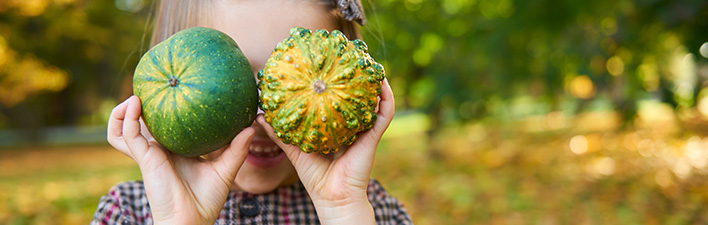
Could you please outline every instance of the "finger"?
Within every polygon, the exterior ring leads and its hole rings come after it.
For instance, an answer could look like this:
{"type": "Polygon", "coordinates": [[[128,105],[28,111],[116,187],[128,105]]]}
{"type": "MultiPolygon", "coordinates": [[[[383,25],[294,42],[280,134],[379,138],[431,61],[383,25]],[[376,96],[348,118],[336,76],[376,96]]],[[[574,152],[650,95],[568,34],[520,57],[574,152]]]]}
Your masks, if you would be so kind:
{"type": "Polygon", "coordinates": [[[147,128],[142,117],[139,120],[140,124],[141,134],[149,141],[153,140],[154,139],[152,135],[150,134],[148,129],[147,128]]]}
{"type": "Polygon", "coordinates": [[[359,133],[357,139],[348,152],[353,152],[348,155],[357,155],[357,158],[365,159],[366,162],[371,161],[372,163],[375,154],[375,150],[381,138],[393,119],[395,112],[395,105],[393,92],[386,78],[382,82],[380,99],[379,104],[379,110],[377,113],[377,119],[371,129],[367,131],[359,133]]]}
{"type": "Polygon", "coordinates": [[[141,106],[140,99],[136,96],[131,96],[128,101],[127,107],[123,124],[123,136],[124,140],[127,145],[130,152],[135,160],[140,164],[140,159],[144,156],[148,149],[148,144],[147,140],[143,137],[140,131],[140,123],[139,121],[141,113],[141,106]]]}
{"type": "Polygon", "coordinates": [[[275,135],[273,127],[265,121],[265,118],[263,114],[261,114],[256,117],[256,122],[262,126],[269,137],[272,140],[284,151],[286,155],[293,163],[297,162],[297,158],[299,157],[301,153],[300,148],[296,146],[283,143],[279,138],[275,135]]]}
{"type": "Polygon", "coordinates": [[[391,88],[386,78],[382,82],[380,99],[379,104],[379,110],[377,113],[377,120],[374,125],[372,129],[378,136],[383,135],[384,131],[388,128],[395,114],[395,105],[394,96],[391,88]]]}
{"type": "Polygon", "coordinates": [[[348,162],[348,170],[363,184],[367,183],[370,175],[375,156],[377,146],[383,134],[390,124],[395,113],[395,105],[393,92],[386,78],[382,82],[382,83],[377,114],[377,119],[371,129],[367,131],[359,133],[355,142],[344,152],[340,158],[344,162],[348,162]]]}
{"type": "Polygon", "coordinates": [[[229,185],[234,179],[238,171],[248,154],[248,148],[255,134],[255,129],[251,127],[248,127],[243,130],[235,137],[227,148],[222,152],[220,156],[213,161],[213,164],[223,180],[229,185]]]}
{"type": "MultiPolygon", "coordinates": [[[[219,158],[222,154],[229,146],[230,145],[228,145],[214,151],[201,156],[200,157],[205,160],[208,161],[213,161],[219,158]]],[[[233,143],[233,140],[232,141],[233,143]]]]}
{"type": "Polygon", "coordinates": [[[110,114],[107,126],[107,141],[115,148],[121,152],[129,156],[126,144],[123,140],[123,122],[128,104],[127,103],[127,99],[115,107],[114,107],[110,114]]]}

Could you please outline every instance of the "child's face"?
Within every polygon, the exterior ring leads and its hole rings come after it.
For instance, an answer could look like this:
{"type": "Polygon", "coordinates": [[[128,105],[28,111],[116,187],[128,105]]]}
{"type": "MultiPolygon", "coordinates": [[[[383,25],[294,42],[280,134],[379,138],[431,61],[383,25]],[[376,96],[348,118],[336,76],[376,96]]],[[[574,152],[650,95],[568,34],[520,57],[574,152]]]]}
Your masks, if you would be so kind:
{"type": "MultiPolygon", "coordinates": [[[[254,75],[262,68],[277,43],[288,37],[290,28],[298,26],[310,29],[325,29],[330,30],[337,29],[336,19],[327,8],[312,1],[271,1],[253,0],[237,1],[217,1],[210,15],[209,27],[225,32],[235,40],[248,59],[254,71],[254,75]]],[[[280,186],[291,184],[298,179],[295,170],[283,152],[266,134],[261,125],[254,123],[257,132],[250,146],[249,155],[237,174],[233,189],[246,191],[252,193],[267,193],[280,186]]]]}

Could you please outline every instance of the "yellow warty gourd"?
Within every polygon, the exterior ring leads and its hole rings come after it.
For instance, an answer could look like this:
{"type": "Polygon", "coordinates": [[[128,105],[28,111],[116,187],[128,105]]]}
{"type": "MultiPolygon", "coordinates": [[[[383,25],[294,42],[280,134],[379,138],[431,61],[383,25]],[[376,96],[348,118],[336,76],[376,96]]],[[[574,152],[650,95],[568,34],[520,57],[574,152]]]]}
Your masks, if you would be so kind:
{"type": "Polygon", "coordinates": [[[261,107],[264,111],[266,121],[273,126],[276,136],[285,143],[299,146],[303,152],[317,152],[325,154],[337,151],[340,146],[353,144],[357,137],[357,133],[370,129],[377,118],[375,110],[378,103],[377,97],[381,92],[381,82],[385,76],[383,67],[372,59],[368,53],[366,44],[360,40],[349,41],[340,31],[335,30],[330,33],[325,30],[312,31],[297,27],[290,30],[290,37],[277,44],[263,70],[258,73],[261,107]]]}

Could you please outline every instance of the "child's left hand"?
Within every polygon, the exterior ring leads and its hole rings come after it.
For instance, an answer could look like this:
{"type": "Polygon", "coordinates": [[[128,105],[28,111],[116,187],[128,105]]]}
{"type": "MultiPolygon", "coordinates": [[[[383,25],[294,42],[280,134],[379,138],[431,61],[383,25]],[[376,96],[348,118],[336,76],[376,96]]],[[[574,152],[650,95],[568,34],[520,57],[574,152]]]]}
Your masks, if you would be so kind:
{"type": "Polygon", "coordinates": [[[310,195],[316,208],[320,221],[324,224],[375,224],[373,209],[367,198],[367,189],[376,149],[380,139],[392,120],[395,110],[393,93],[386,79],[382,83],[377,119],[373,127],[369,130],[358,134],[356,141],[346,149],[342,149],[334,154],[324,155],[315,153],[311,154],[302,152],[299,147],[285,144],[276,138],[272,128],[265,120],[263,115],[257,116],[257,121],[266,129],[266,133],[281,147],[295,168],[300,179],[310,195]]]}

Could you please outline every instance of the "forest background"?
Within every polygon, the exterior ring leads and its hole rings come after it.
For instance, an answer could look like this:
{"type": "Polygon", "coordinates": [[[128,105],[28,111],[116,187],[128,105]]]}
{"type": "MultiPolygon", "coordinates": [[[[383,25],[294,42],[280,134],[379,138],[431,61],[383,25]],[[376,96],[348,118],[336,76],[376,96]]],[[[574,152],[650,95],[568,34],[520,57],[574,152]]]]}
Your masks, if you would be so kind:
{"type": "MultiPolygon", "coordinates": [[[[372,56],[384,65],[396,98],[397,115],[380,146],[372,175],[406,206],[417,224],[708,224],[708,52],[708,2],[699,0],[437,0],[365,0],[368,22],[362,30],[372,56]]],[[[148,47],[152,0],[2,0],[0,4],[0,224],[84,224],[90,221],[100,197],[119,181],[141,179],[137,166],[105,143],[105,125],[111,108],[131,94],[131,77],[138,60],[148,47]]]]}

